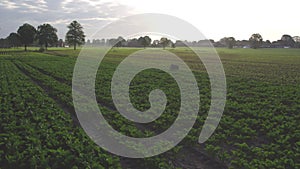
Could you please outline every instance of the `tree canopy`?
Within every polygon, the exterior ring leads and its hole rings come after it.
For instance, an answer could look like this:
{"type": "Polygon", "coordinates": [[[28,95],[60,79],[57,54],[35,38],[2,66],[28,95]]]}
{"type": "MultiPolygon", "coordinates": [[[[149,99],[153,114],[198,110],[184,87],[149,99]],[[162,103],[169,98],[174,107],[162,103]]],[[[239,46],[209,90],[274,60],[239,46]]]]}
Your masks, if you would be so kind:
{"type": "Polygon", "coordinates": [[[83,44],[85,41],[85,36],[83,30],[83,26],[82,28],[81,24],[76,21],[74,21],[67,26],[67,27],[69,30],[66,35],[66,41],[67,43],[72,45],[74,46],[74,50],[76,50],[76,46],[79,45],[83,44]]]}
{"type": "Polygon", "coordinates": [[[230,49],[232,49],[236,42],[235,38],[233,37],[225,37],[221,39],[220,42],[230,49]]]}
{"type": "Polygon", "coordinates": [[[252,34],[252,35],[249,39],[251,47],[252,48],[256,49],[260,47],[261,47],[263,40],[262,36],[258,33],[254,33],[256,34],[252,34]]]}
{"type": "Polygon", "coordinates": [[[293,47],[295,45],[295,41],[294,40],[290,35],[284,34],[281,38],[281,42],[282,42],[284,46],[293,47]]]}
{"type": "Polygon", "coordinates": [[[148,46],[150,46],[152,40],[151,39],[149,36],[143,36],[145,37],[140,37],[138,40],[139,43],[145,48],[148,46]]]}
{"type": "Polygon", "coordinates": [[[49,24],[45,24],[38,26],[37,32],[37,36],[36,36],[40,45],[44,45],[46,50],[49,45],[53,46],[58,42],[57,29],[53,27],[49,24]]]}
{"type": "Polygon", "coordinates": [[[143,47],[145,48],[149,46],[154,47],[163,47],[165,50],[165,47],[184,47],[188,46],[195,47],[208,47],[212,45],[215,47],[224,47],[231,48],[235,47],[240,48],[248,48],[250,47],[255,49],[258,48],[300,48],[300,36],[292,36],[288,34],[283,34],[279,40],[272,41],[268,40],[263,41],[262,36],[258,33],[252,34],[248,40],[237,40],[233,37],[225,37],[217,41],[210,39],[203,39],[198,41],[178,40],[174,43],[169,39],[165,37],[160,38],[162,39],[153,40],[148,36],[135,37],[131,39],[125,39],[120,36],[118,38],[104,39],[94,39],[88,40],[85,44],[85,35],[82,25],[76,21],[72,21],[69,25],[67,25],[68,30],[65,36],[65,41],[61,38],[58,42],[57,29],[49,24],[43,24],[37,27],[37,29],[31,25],[27,23],[23,24],[18,28],[17,33],[13,32],[9,34],[6,38],[0,38],[0,48],[5,48],[18,47],[24,45],[26,52],[28,45],[37,46],[45,46],[45,50],[46,49],[53,46],[62,47],[73,46],[75,51],[78,45],[84,44],[92,46],[96,46],[103,45],[101,46],[126,47],[143,47]]]}
{"type": "Polygon", "coordinates": [[[170,44],[170,40],[165,37],[163,37],[161,38],[159,43],[160,43],[163,47],[164,50],[166,46],[170,44]]]}
{"type": "Polygon", "coordinates": [[[27,47],[28,45],[33,43],[35,37],[36,31],[36,29],[31,25],[26,23],[24,24],[23,25],[19,27],[18,31],[17,31],[20,37],[21,42],[24,46],[25,47],[25,51],[27,51],[27,47]]]}
{"type": "Polygon", "coordinates": [[[14,33],[10,33],[10,34],[7,38],[9,42],[9,44],[13,47],[17,47],[21,46],[22,43],[21,42],[20,35],[16,33],[12,32],[14,33]]]}

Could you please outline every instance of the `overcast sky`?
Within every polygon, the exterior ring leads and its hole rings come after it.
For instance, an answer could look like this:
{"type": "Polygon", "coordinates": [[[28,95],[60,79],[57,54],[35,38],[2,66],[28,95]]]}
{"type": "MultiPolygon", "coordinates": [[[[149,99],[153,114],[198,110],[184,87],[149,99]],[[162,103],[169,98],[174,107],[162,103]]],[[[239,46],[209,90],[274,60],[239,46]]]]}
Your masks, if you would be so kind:
{"type": "Polygon", "coordinates": [[[148,1],[140,0],[0,0],[0,38],[5,38],[12,32],[16,32],[19,26],[26,22],[36,27],[43,23],[49,23],[58,29],[59,38],[64,38],[67,30],[66,26],[75,19],[81,23],[88,38],[103,26],[119,18],[135,14],[147,12],[169,14],[185,20],[197,27],[207,38],[218,40],[223,37],[228,36],[232,36],[238,39],[248,39],[254,33],[259,33],[263,36],[264,40],[275,40],[280,39],[283,34],[289,34],[292,36],[300,35],[300,21],[299,0],[286,0],[282,1],[256,0],[247,1],[235,0],[208,0],[204,1],[198,0],[186,0],[182,1],[168,0],[152,0],[148,1]]]}

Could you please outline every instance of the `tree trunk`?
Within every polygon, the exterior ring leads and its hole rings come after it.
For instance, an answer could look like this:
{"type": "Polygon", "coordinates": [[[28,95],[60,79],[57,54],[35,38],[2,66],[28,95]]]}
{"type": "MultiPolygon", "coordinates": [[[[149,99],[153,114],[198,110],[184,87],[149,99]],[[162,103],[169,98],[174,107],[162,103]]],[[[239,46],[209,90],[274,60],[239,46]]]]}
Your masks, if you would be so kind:
{"type": "Polygon", "coordinates": [[[76,50],[76,43],[74,43],[74,50],[76,50]]]}
{"type": "Polygon", "coordinates": [[[24,48],[25,46],[25,51],[27,51],[27,45],[25,43],[24,48]]]}

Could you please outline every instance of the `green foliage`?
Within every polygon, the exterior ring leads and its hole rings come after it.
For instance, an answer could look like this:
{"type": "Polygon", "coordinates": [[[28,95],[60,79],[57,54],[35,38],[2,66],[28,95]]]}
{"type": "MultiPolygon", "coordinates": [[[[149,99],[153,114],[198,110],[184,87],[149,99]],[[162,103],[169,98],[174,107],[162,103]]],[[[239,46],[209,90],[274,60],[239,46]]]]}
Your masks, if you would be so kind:
{"type": "Polygon", "coordinates": [[[143,36],[145,37],[140,37],[138,40],[139,43],[145,48],[151,44],[151,38],[148,36],[143,36]]]}
{"type": "Polygon", "coordinates": [[[164,50],[165,48],[165,47],[169,45],[171,41],[171,40],[168,39],[164,37],[162,37],[159,42],[163,47],[164,50]]]}
{"type": "Polygon", "coordinates": [[[0,142],[1,149],[0,153],[1,157],[0,164],[1,168],[80,168],[121,168],[117,157],[113,157],[92,143],[91,141],[80,128],[75,127],[69,115],[62,111],[51,98],[41,91],[41,89],[31,82],[30,79],[22,74],[12,62],[1,59],[0,70],[6,73],[0,76],[1,88],[0,96],[5,98],[4,104],[0,108],[1,115],[0,124],[1,133],[0,142]]]}
{"type": "Polygon", "coordinates": [[[11,33],[7,38],[9,42],[12,47],[20,47],[21,46],[21,42],[20,35],[16,33],[11,33]]]}
{"type": "Polygon", "coordinates": [[[76,46],[79,45],[83,44],[85,41],[85,36],[83,30],[83,26],[82,28],[81,24],[76,21],[74,21],[67,26],[69,30],[68,31],[66,34],[66,42],[69,44],[74,46],[74,50],[76,50],[76,46]]]}
{"type": "Polygon", "coordinates": [[[49,45],[54,46],[55,46],[58,40],[57,34],[57,29],[53,27],[49,24],[44,24],[39,26],[38,27],[36,35],[36,39],[37,38],[40,45],[44,45],[45,47],[45,51],[49,45]]]}
{"type": "Polygon", "coordinates": [[[25,51],[27,50],[27,46],[32,43],[33,43],[36,32],[36,29],[31,25],[26,23],[19,27],[19,28],[17,32],[19,34],[20,38],[20,39],[22,43],[25,47],[25,51]]]}
{"type": "MultiPolygon", "coordinates": [[[[299,77],[300,67],[299,49],[259,49],[255,50],[247,49],[218,49],[227,77],[228,90],[227,101],[223,117],[216,131],[209,140],[203,144],[203,153],[224,162],[229,168],[300,168],[300,131],[299,124],[300,98],[299,77]]],[[[51,55],[40,53],[29,53],[13,56],[4,56],[0,58],[0,70],[5,73],[0,75],[0,89],[1,111],[0,128],[1,132],[0,143],[1,168],[120,168],[120,162],[118,158],[102,150],[89,139],[82,130],[74,125],[71,116],[63,112],[52,99],[66,106],[72,107],[71,87],[72,75],[77,54],[70,50],[56,50],[48,51],[51,55]],[[43,89],[32,83],[28,77],[35,79],[43,89]],[[20,70],[27,72],[27,77],[20,70]],[[44,89],[49,89],[46,96],[44,89]]],[[[147,110],[150,106],[148,99],[149,92],[157,88],[162,89],[166,94],[168,101],[166,109],[162,116],[153,122],[145,125],[142,129],[121,115],[115,110],[110,93],[110,84],[113,73],[116,68],[124,58],[139,49],[124,49],[111,50],[101,63],[96,80],[96,93],[99,106],[104,116],[115,129],[129,136],[138,137],[149,137],[165,131],[174,121],[177,117],[180,99],[178,86],[168,74],[157,70],[149,70],[141,72],[134,78],[130,85],[130,95],[133,105],[140,110],[147,110]]],[[[193,128],[185,139],[176,147],[172,150],[159,156],[135,161],[141,168],[175,168],[170,161],[175,160],[181,148],[196,146],[200,130],[208,113],[210,102],[210,86],[208,76],[203,65],[195,64],[198,60],[190,50],[185,48],[177,48],[170,51],[181,57],[194,71],[195,76],[198,82],[201,96],[199,115],[193,128]]],[[[206,52],[206,48],[199,48],[202,52],[206,52]]]]}
{"type": "Polygon", "coordinates": [[[263,41],[263,39],[261,35],[257,33],[256,34],[252,34],[250,38],[249,39],[249,40],[251,44],[251,48],[252,48],[256,49],[260,47],[263,41]]]}
{"type": "Polygon", "coordinates": [[[220,42],[222,43],[230,49],[232,49],[236,42],[235,38],[233,37],[225,37],[221,39],[220,42]]]}

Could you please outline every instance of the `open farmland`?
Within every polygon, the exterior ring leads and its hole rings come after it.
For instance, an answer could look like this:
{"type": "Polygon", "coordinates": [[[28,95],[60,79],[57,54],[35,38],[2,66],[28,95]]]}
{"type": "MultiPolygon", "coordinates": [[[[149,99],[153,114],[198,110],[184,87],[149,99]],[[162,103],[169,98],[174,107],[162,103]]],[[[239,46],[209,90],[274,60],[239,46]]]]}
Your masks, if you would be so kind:
{"type": "MultiPolygon", "coordinates": [[[[192,70],[197,80],[200,91],[201,104],[196,123],[186,138],[177,146],[171,150],[158,156],[144,159],[131,159],[115,156],[98,147],[81,129],[74,110],[72,96],[72,77],[74,67],[79,50],[60,49],[56,48],[43,53],[33,52],[23,52],[16,50],[1,51],[0,60],[0,111],[1,115],[0,122],[1,135],[0,140],[0,168],[148,168],[291,168],[300,168],[300,49],[217,49],[225,70],[227,81],[227,99],[224,113],[217,129],[210,139],[203,144],[198,144],[198,137],[208,112],[210,103],[210,86],[208,76],[204,68],[191,50],[187,48],[166,49],[183,59],[192,70]]],[[[167,105],[163,114],[155,121],[144,125],[133,123],[118,113],[113,103],[110,91],[110,84],[114,71],[124,58],[140,48],[113,48],[107,55],[99,67],[96,82],[96,91],[97,101],[102,112],[111,125],[120,132],[129,136],[140,137],[148,137],[161,133],[170,127],[176,118],[179,110],[180,102],[180,92],[175,80],[165,72],[156,70],[147,70],[139,73],[130,84],[130,96],[133,104],[138,110],[145,111],[151,107],[147,97],[151,91],[158,88],[164,91],[168,99],[167,105]],[[148,79],[154,79],[150,84],[148,79]]],[[[195,48],[199,50],[205,52],[205,48],[195,48]]]]}

